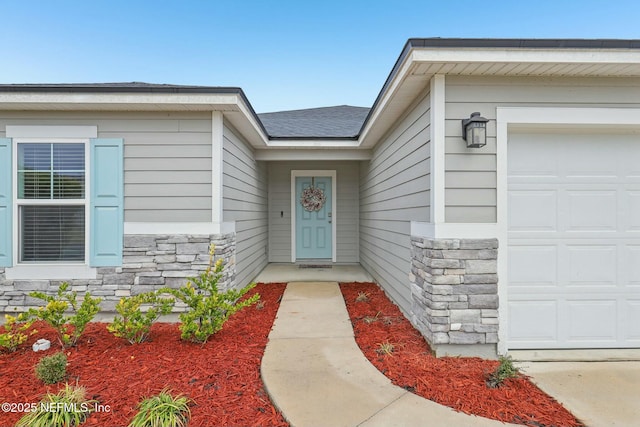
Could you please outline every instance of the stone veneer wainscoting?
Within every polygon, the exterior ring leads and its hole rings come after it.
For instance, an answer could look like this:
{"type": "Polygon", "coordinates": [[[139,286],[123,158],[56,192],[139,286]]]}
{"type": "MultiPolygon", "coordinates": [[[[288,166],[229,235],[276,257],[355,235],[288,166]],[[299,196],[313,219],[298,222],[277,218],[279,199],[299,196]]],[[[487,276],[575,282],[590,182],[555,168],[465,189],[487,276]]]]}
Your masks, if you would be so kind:
{"type": "Polygon", "coordinates": [[[411,268],[410,279],[412,307],[411,312],[411,320],[424,336],[437,356],[451,355],[496,357],[498,337],[498,312],[499,304],[497,290],[498,282],[497,269],[498,239],[435,239],[411,236],[411,268]]]}
{"type": "Polygon", "coordinates": [[[188,277],[196,276],[206,269],[209,261],[209,244],[215,244],[215,259],[223,257],[225,264],[222,277],[218,285],[220,290],[226,290],[234,287],[236,271],[235,264],[235,254],[236,248],[235,233],[219,235],[124,235],[123,265],[119,267],[97,267],[97,278],[90,280],[75,280],[71,277],[67,280],[5,280],[5,269],[0,268],[0,311],[8,312],[21,311],[41,305],[42,301],[28,296],[29,292],[37,290],[52,294],[56,293],[61,282],[68,281],[71,285],[71,289],[77,291],[80,297],[88,290],[92,296],[102,297],[101,310],[108,312],[115,311],[115,306],[121,297],[128,296],[159,289],[165,286],[177,288],[186,283],[188,277]]]}

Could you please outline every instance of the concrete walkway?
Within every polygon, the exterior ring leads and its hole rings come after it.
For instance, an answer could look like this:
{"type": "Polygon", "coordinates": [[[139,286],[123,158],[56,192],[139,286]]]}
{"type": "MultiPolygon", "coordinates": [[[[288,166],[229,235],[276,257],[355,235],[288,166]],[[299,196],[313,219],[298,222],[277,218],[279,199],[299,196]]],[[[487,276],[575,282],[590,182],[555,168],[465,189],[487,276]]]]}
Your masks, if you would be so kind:
{"type": "Polygon", "coordinates": [[[357,346],[343,297],[336,282],[294,282],[288,284],[277,315],[262,362],[262,377],[270,397],[293,427],[411,426],[426,425],[438,426],[485,427],[507,425],[497,421],[466,415],[417,396],[393,384],[368,361],[357,346]]]}
{"type": "Polygon", "coordinates": [[[528,362],[519,364],[525,374],[530,376],[533,382],[549,395],[553,396],[585,424],[590,427],[609,426],[625,427],[629,426],[640,425],[640,361],[609,362],[528,362]]]}

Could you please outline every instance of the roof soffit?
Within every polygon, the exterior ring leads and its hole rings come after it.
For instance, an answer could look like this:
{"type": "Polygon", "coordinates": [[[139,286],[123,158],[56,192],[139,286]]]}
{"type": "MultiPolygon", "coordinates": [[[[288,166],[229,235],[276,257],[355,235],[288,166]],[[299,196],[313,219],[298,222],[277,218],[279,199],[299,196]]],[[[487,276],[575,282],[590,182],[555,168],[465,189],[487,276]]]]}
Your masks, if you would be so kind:
{"type": "Polygon", "coordinates": [[[361,131],[359,139],[361,146],[368,148],[375,146],[393,127],[402,116],[428,88],[430,80],[434,75],[483,76],[558,77],[640,77],[640,49],[556,48],[505,48],[501,47],[471,48],[413,47],[409,41],[377,99],[361,131]]]}

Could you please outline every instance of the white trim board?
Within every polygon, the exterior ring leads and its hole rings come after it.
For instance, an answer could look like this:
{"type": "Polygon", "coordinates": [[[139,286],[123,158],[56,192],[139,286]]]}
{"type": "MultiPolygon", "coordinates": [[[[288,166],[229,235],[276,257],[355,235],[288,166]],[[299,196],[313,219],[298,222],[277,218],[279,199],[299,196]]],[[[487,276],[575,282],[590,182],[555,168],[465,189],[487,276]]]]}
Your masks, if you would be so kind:
{"type": "Polygon", "coordinates": [[[7,280],[76,280],[89,280],[97,278],[97,269],[84,264],[20,264],[13,267],[5,269],[5,275],[7,280]]]}
{"type": "Polygon", "coordinates": [[[214,110],[211,114],[211,134],[212,138],[211,143],[212,147],[211,164],[211,168],[212,203],[211,207],[212,223],[219,223],[223,221],[223,200],[224,196],[223,181],[224,155],[224,121],[222,113],[214,110]]]}
{"type": "Polygon", "coordinates": [[[85,139],[90,138],[97,138],[97,126],[75,126],[53,125],[44,125],[40,126],[34,125],[6,125],[6,136],[9,138],[44,138],[48,140],[52,138],[81,138],[85,139]]]}
{"type": "Polygon", "coordinates": [[[337,207],[337,175],[336,170],[291,170],[291,262],[296,263],[296,206],[297,200],[295,188],[295,181],[296,177],[330,177],[332,180],[332,235],[332,262],[337,262],[337,226],[338,222],[337,207]]]}
{"type": "Polygon", "coordinates": [[[498,225],[495,223],[441,223],[439,224],[411,221],[411,236],[423,237],[435,239],[482,239],[497,238],[498,234],[498,225]]]}
{"type": "Polygon", "coordinates": [[[499,331],[498,354],[506,354],[508,350],[507,334],[508,326],[508,313],[506,306],[508,299],[508,239],[508,140],[510,131],[514,133],[521,129],[543,129],[555,126],[561,126],[577,128],[604,129],[615,129],[619,130],[620,126],[636,129],[640,129],[640,109],[634,108],[556,108],[534,107],[500,107],[496,108],[497,178],[496,188],[497,196],[497,236],[499,241],[498,262],[498,276],[499,280],[498,293],[501,308],[499,312],[499,331]]]}
{"type": "Polygon", "coordinates": [[[231,233],[235,232],[235,222],[212,223],[208,222],[124,222],[124,235],[160,235],[164,234],[177,235],[199,235],[222,234],[231,233]]]}
{"type": "Polygon", "coordinates": [[[430,107],[430,190],[430,222],[437,224],[445,222],[445,75],[434,75],[431,80],[430,107]]]}
{"type": "MultiPolygon", "coordinates": [[[[79,269],[81,265],[88,269],[91,244],[90,238],[91,212],[91,183],[90,156],[91,148],[90,139],[86,138],[54,137],[49,138],[44,137],[16,137],[12,139],[12,156],[11,165],[13,181],[12,188],[12,213],[13,217],[12,230],[13,240],[12,244],[13,258],[13,272],[7,274],[7,278],[20,279],[37,279],[44,275],[47,267],[43,263],[33,264],[20,262],[20,230],[19,207],[25,205],[77,205],[79,199],[22,199],[28,202],[19,203],[18,193],[18,144],[37,143],[47,144],[64,143],[83,144],[85,166],[84,173],[85,184],[83,203],[85,210],[85,247],[84,260],[82,264],[75,264],[71,262],[67,264],[53,264],[59,268],[52,268],[52,279],[68,278],[68,275],[63,277],[56,276],[57,272],[65,270],[58,267],[63,266],[79,269]]],[[[88,272],[78,270],[77,279],[90,279],[95,278],[95,269],[88,272]]],[[[17,126],[24,129],[40,128],[47,129],[53,126],[17,126]]],[[[75,126],[64,126],[69,129],[76,128],[75,126]]]]}

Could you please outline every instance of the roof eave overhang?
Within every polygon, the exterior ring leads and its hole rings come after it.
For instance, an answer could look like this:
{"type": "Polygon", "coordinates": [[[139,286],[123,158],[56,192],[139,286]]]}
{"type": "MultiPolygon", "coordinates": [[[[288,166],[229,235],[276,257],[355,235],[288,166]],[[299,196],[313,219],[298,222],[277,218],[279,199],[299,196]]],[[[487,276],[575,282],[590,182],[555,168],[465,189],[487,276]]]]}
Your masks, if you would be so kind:
{"type": "Polygon", "coordinates": [[[359,145],[364,148],[372,148],[389,132],[406,111],[429,86],[433,75],[488,76],[565,77],[640,77],[640,49],[612,48],[556,48],[488,47],[415,47],[410,39],[403,51],[376,100],[360,132],[359,145]]]}
{"type": "Polygon", "coordinates": [[[268,146],[268,137],[262,124],[242,91],[229,91],[229,93],[169,93],[125,92],[79,92],[74,90],[64,91],[40,91],[36,90],[10,91],[0,90],[0,110],[9,111],[103,111],[116,112],[120,111],[171,112],[207,112],[218,111],[223,113],[226,119],[235,128],[256,148],[268,146]]]}

